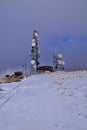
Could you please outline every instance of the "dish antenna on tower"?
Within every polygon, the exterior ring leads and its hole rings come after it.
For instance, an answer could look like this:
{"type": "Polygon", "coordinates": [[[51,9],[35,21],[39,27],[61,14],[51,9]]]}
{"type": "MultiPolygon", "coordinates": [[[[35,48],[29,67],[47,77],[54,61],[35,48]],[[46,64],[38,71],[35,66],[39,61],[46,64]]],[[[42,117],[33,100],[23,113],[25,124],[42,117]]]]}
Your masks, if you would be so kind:
{"type": "Polygon", "coordinates": [[[36,72],[37,73],[38,72],[39,60],[40,54],[40,50],[38,41],[38,37],[39,33],[35,30],[33,32],[32,44],[31,51],[30,57],[31,55],[31,69],[32,73],[36,72]]]}
{"type": "Polygon", "coordinates": [[[57,54],[59,55],[53,55],[53,65],[54,71],[60,70],[64,70],[64,64],[65,64],[63,60],[63,55],[61,54],[57,54]]]}

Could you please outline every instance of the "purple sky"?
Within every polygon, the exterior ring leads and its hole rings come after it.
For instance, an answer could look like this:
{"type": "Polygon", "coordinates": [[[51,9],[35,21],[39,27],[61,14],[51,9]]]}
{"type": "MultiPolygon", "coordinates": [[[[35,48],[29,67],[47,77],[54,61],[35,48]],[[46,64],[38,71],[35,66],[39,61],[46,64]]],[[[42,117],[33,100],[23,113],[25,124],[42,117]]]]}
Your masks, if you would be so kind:
{"type": "Polygon", "coordinates": [[[29,67],[30,61],[29,56],[30,52],[31,42],[33,31],[35,29],[39,30],[40,47],[41,53],[41,57],[40,59],[41,65],[52,65],[52,55],[55,49],[56,53],[63,53],[64,57],[65,65],[66,69],[87,69],[87,0],[35,0],[0,0],[0,70],[10,68],[16,68],[21,67],[25,62],[29,67]]]}

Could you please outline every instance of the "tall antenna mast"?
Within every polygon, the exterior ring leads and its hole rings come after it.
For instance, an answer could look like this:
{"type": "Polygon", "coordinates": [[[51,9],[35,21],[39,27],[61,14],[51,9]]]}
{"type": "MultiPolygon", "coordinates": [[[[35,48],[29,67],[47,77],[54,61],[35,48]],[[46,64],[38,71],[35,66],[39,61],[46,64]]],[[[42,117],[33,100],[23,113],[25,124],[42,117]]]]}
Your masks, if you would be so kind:
{"type": "Polygon", "coordinates": [[[61,54],[57,54],[59,55],[53,55],[53,67],[54,71],[60,70],[64,70],[64,63],[62,57],[63,59],[63,55],[61,54]]]}
{"type": "Polygon", "coordinates": [[[38,32],[35,30],[34,29],[32,41],[31,54],[30,53],[31,59],[31,73],[37,73],[38,72],[39,60],[40,54],[40,50],[38,40],[38,32]]]}

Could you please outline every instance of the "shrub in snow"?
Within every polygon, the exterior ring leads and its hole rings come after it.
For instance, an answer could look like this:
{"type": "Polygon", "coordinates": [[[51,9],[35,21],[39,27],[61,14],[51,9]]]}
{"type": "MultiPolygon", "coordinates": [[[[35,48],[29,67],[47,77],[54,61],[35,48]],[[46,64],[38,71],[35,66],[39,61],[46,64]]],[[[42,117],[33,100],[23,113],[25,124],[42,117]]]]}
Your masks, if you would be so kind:
{"type": "Polygon", "coordinates": [[[24,74],[20,71],[18,71],[14,73],[15,78],[16,77],[21,76],[24,74]]]}
{"type": "Polygon", "coordinates": [[[10,78],[10,75],[7,75],[4,77],[9,78],[10,78]]]}

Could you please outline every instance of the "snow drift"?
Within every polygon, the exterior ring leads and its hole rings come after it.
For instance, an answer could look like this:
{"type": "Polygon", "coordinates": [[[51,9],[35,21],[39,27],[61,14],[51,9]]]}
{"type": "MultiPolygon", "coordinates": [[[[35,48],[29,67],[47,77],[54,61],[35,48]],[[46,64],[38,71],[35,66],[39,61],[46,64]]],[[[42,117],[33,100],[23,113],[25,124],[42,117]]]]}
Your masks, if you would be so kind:
{"type": "Polygon", "coordinates": [[[47,73],[39,75],[35,75],[23,80],[20,83],[3,84],[0,85],[0,88],[4,90],[5,91],[0,91],[0,130],[87,130],[87,72],[85,71],[79,71],[77,72],[63,72],[47,73]]]}

